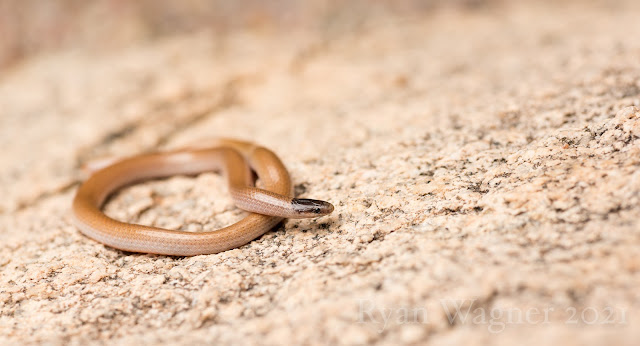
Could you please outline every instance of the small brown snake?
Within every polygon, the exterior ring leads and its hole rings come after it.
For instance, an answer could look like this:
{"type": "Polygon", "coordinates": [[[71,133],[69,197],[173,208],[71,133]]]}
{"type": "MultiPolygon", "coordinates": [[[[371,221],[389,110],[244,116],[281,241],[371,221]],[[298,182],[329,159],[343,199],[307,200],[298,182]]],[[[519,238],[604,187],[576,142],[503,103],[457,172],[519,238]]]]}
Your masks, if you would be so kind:
{"type": "Polygon", "coordinates": [[[87,236],[111,247],[127,251],[168,255],[187,256],[215,253],[235,248],[245,244],[265,233],[285,218],[306,218],[327,215],[335,209],[330,203],[317,200],[292,198],[292,185],[288,171],[278,157],[268,149],[243,141],[221,139],[209,148],[191,148],[161,153],[145,154],[121,160],[93,173],[77,190],[72,207],[75,225],[87,236]],[[112,193],[124,186],[149,179],[166,177],[179,174],[192,175],[207,171],[218,171],[224,173],[228,182],[229,190],[236,206],[251,213],[235,224],[218,230],[201,232],[186,232],[121,222],[108,217],[101,211],[101,207],[112,193]],[[255,172],[265,189],[255,188],[253,172],[255,172]]]}

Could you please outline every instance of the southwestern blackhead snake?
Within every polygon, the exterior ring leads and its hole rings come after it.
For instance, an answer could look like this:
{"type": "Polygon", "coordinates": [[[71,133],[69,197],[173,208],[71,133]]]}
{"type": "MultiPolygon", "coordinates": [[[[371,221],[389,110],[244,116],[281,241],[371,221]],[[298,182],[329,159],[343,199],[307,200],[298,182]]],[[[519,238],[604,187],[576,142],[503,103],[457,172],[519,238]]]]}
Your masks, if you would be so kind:
{"type": "Polygon", "coordinates": [[[317,200],[292,198],[292,184],[288,171],[278,157],[268,149],[248,142],[226,139],[221,139],[209,148],[190,148],[160,153],[145,154],[121,160],[93,173],[77,190],[72,207],[75,225],[87,236],[111,247],[127,251],[169,255],[186,256],[215,253],[235,248],[245,244],[265,233],[285,218],[306,218],[327,215],[335,209],[330,203],[317,200]],[[235,224],[218,230],[199,232],[186,232],[121,222],[107,216],[101,211],[101,207],[112,193],[124,186],[149,179],[166,177],[179,174],[192,175],[206,171],[219,171],[225,174],[230,192],[236,206],[251,213],[235,224]],[[254,171],[265,189],[254,187],[254,171]]]}

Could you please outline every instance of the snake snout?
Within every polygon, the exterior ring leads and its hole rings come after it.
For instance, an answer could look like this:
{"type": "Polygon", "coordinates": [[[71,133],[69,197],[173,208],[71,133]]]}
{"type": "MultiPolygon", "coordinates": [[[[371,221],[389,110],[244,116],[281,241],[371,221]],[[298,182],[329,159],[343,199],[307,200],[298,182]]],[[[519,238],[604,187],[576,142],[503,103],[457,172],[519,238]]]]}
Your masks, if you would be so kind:
{"type": "Polygon", "coordinates": [[[302,218],[315,217],[321,216],[329,214],[334,210],[334,206],[332,204],[325,201],[310,199],[302,199],[294,198],[292,201],[292,206],[298,217],[302,218]]]}

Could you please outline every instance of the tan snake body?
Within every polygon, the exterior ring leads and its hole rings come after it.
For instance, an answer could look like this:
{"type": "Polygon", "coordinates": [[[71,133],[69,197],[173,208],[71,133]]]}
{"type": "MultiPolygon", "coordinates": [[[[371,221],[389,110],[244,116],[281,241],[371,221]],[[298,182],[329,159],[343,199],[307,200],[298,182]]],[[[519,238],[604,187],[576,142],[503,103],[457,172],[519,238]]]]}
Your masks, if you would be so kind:
{"type": "Polygon", "coordinates": [[[80,186],[73,201],[72,208],[75,224],[85,235],[111,247],[127,251],[182,256],[217,253],[243,245],[265,233],[285,218],[302,218],[322,216],[333,212],[333,206],[327,202],[316,200],[292,198],[292,184],[288,171],[278,157],[268,149],[243,141],[223,139],[210,148],[191,148],[161,153],[145,154],[119,161],[95,172],[80,186]],[[130,184],[150,179],[182,174],[191,175],[206,171],[219,171],[225,174],[234,203],[240,208],[251,212],[248,216],[233,225],[217,230],[201,232],[186,232],[121,222],[107,216],[100,210],[107,198],[118,189],[130,184]],[[265,189],[255,188],[252,169],[265,189]]]}

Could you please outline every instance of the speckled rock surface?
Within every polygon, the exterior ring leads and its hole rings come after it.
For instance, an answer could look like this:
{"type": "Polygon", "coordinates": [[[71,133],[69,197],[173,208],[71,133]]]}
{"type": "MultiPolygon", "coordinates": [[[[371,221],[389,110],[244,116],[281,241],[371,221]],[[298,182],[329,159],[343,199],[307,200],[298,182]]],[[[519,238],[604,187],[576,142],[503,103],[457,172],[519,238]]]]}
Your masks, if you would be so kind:
{"type": "MultiPolygon", "coordinates": [[[[246,344],[411,344],[429,342],[436,344],[632,344],[640,338],[640,42],[637,4],[603,3],[557,7],[503,4],[475,10],[444,10],[409,18],[388,20],[335,38],[304,32],[280,36],[237,33],[216,41],[203,32],[99,56],[65,52],[31,60],[0,78],[0,213],[0,343],[84,344],[88,342],[128,344],[232,344],[241,340],[246,344]],[[315,220],[293,220],[245,246],[218,254],[185,258],[123,253],[83,237],[71,223],[69,204],[82,175],[81,165],[95,158],[176,147],[218,135],[253,140],[276,151],[290,169],[299,196],[330,200],[337,206],[333,215],[315,220]]],[[[233,207],[221,178],[212,173],[145,183],[121,190],[104,210],[116,219],[190,231],[211,229],[232,223],[245,214],[233,207]]]]}

